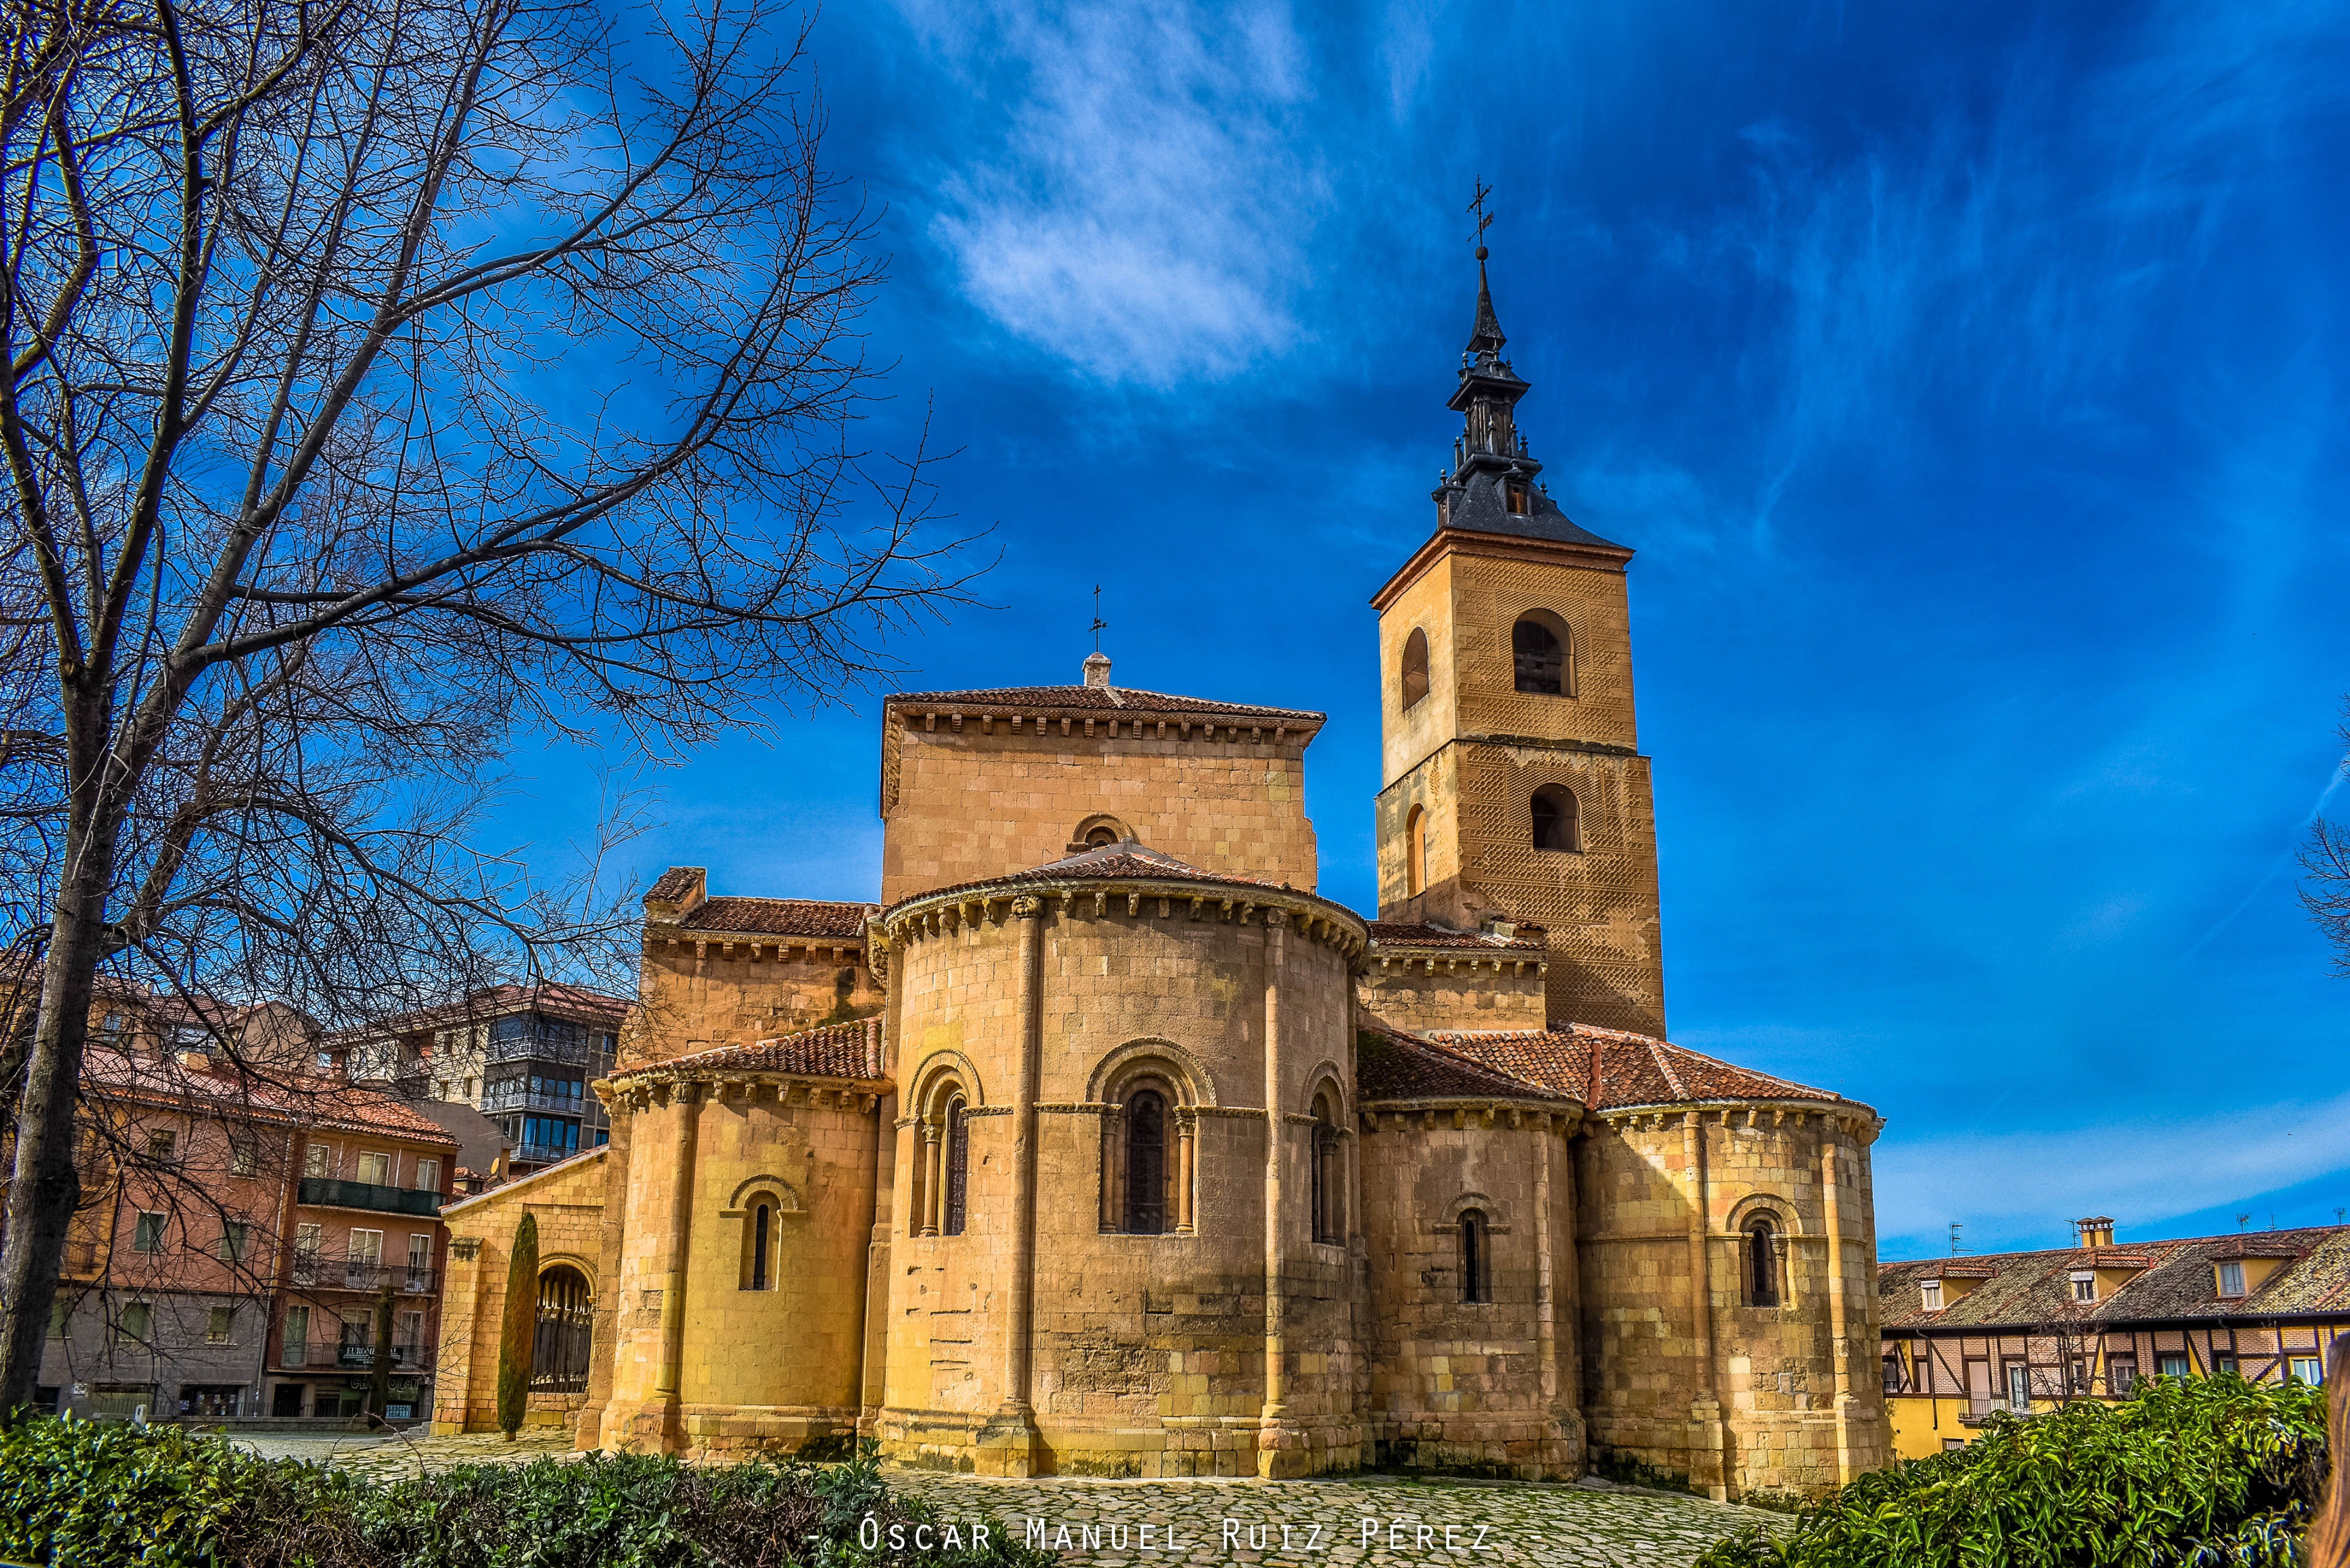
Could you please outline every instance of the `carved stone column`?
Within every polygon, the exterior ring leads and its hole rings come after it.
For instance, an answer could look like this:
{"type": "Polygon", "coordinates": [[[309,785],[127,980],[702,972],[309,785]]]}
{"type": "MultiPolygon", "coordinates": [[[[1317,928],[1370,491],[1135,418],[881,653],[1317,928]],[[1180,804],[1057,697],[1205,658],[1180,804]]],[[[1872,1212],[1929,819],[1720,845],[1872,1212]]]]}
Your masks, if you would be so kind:
{"type": "Polygon", "coordinates": [[[1196,1177],[1196,1146],[1198,1114],[1194,1107],[1181,1106],[1175,1112],[1178,1137],[1177,1185],[1174,1232],[1184,1235],[1194,1234],[1196,1230],[1194,1198],[1196,1177]]]}
{"type": "Polygon", "coordinates": [[[1831,1118],[1822,1117],[1821,1168],[1828,1298],[1834,1373],[1835,1417],[1838,1483],[1843,1484],[1852,1480],[1852,1458],[1849,1428],[1852,1399],[1839,1184],[1840,1171],[1836,1123],[1831,1118]]]}
{"type": "Polygon", "coordinates": [[[1690,1187],[1689,1255],[1690,1326],[1698,1378],[1691,1410],[1691,1482],[1702,1486],[1714,1501],[1728,1501],[1727,1434],[1720,1405],[1710,1241],[1711,1216],[1704,1113],[1692,1108],[1683,1116],[1684,1159],[1690,1187]]]}
{"type": "Polygon", "coordinates": [[[934,1237],[941,1234],[943,1179],[941,1129],[926,1121],[918,1126],[921,1143],[920,1171],[924,1189],[921,1204],[922,1221],[920,1232],[922,1237],[934,1237]]]}
{"type": "Polygon", "coordinates": [[[977,1435],[977,1469],[983,1474],[1023,1477],[1035,1475],[1043,1445],[1035,1420],[1030,1391],[1035,1287],[1037,1116],[1035,1106],[1041,1059],[1042,899],[1025,894],[1012,899],[1012,913],[1018,925],[1018,1063],[1012,1106],[1013,1250],[1001,1401],[995,1413],[977,1435]]]}
{"type": "Polygon", "coordinates": [[[1284,1321],[1286,1309],[1284,1266],[1288,1249],[1284,1199],[1284,1156],[1287,1135],[1284,1112],[1282,986],[1289,916],[1278,909],[1265,911],[1263,1016],[1263,1097],[1265,1120],[1264,1189],[1264,1393],[1261,1412],[1257,1458],[1258,1474],[1265,1479],[1286,1479],[1305,1473],[1307,1461],[1301,1437],[1288,1422],[1284,1321]]]}

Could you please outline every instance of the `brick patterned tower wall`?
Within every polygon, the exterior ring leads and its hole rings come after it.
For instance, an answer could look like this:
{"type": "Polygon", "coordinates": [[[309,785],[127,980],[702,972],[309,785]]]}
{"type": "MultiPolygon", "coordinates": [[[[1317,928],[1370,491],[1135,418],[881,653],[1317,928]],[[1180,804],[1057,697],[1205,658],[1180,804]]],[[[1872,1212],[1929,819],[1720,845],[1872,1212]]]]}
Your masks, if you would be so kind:
{"type": "Polygon", "coordinates": [[[1367,1413],[1378,1468],[1526,1479],[1572,1479],[1585,1471],[1578,1355],[1572,1106],[1428,1100],[1369,1104],[1365,1107],[1365,1208],[1375,1328],[1367,1348],[1370,1375],[1367,1413]],[[1488,1223],[1481,1279],[1471,1288],[1462,1232],[1464,1210],[1488,1223]]]}
{"type": "Polygon", "coordinates": [[[876,1427],[887,1459],[921,1468],[1114,1476],[1299,1474],[1355,1469],[1365,1458],[1354,1405],[1358,1317],[1347,1237],[1317,1241],[1308,1207],[1315,1138],[1339,1138],[1332,1169],[1342,1213],[1352,1216],[1350,964],[1361,949],[1361,922],[1321,900],[1225,886],[1025,888],[1014,882],[913,902],[889,916],[902,1112],[898,1127],[885,1403],[876,1427]],[[1152,1085],[1171,1100],[1164,1234],[1126,1234],[1118,1173],[1133,1092],[1152,1085]],[[1034,1246],[1023,1250],[1018,1187],[1024,1010],[1034,997],[1034,1246]],[[962,1231],[952,1235],[944,1161],[958,1099],[969,1130],[962,1231]],[[1282,1176],[1268,1293],[1267,1023],[1282,1176]],[[1033,1257],[1026,1389],[1014,1386],[1021,1257],[1033,1257]],[[1027,1445],[998,1440],[1024,1396],[1035,1427],[1027,1445]],[[1335,1102],[1323,1135],[1311,1115],[1317,1091],[1335,1102]],[[1278,1345],[1279,1397],[1267,1387],[1268,1345],[1278,1345]],[[1024,940],[1035,943],[1034,990],[1024,971],[1024,940]]]}
{"type": "Polygon", "coordinates": [[[1874,1240],[1866,1149],[1874,1117],[1765,1104],[1610,1111],[1587,1119],[1577,1152],[1586,1432],[1596,1466],[1649,1466],[1719,1498],[1819,1492],[1887,1461],[1882,1392],[1874,1364],[1874,1240]],[[1752,1288],[1749,1225],[1768,1217],[1782,1246],[1775,1304],[1757,1304],[1752,1288]],[[1825,1174],[1832,1163],[1838,1179],[1833,1214],[1825,1174]]]}
{"type": "Polygon", "coordinates": [[[1443,529],[1379,595],[1384,784],[1376,803],[1381,919],[1471,928],[1496,915],[1544,926],[1550,948],[1545,995],[1551,1021],[1664,1033],[1655,825],[1648,763],[1637,750],[1624,566],[1629,551],[1460,533],[1443,529]],[[1530,613],[1565,630],[1564,694],[1517,691],[1512,628],[1530,613]],[[1565,788],[1575,802],[1572,847],[1536,847],[1533,801],[1544,786],[1565,788]],[[1406,707],[1406,654],[1417,632],[1428,649],[1428,694],[1406,707]],[[1410,861],[1416,842],[1426,845],[1417,877],[1410,861]]]}

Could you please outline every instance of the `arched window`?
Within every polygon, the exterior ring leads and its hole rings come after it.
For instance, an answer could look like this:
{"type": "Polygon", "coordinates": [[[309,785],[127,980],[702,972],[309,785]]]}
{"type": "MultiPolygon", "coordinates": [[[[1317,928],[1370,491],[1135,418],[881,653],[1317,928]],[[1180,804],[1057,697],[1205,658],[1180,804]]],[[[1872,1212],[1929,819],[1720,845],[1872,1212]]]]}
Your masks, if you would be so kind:
{"type": "Polygon", "coordinates": [[[773,1290],[777,1276],[776,1250],[780,1239],[778,1227],[779,1205],[773,1194],[763,1192],[750,1198],[743,1221],[741,1289],[755,1291],[773,1290]]]}
{"type": "Polygon", "coordinates": [[[1318,1243],[1337,1244],[1342,1241],[1338,1204],[1340,1182],[1338,1158],[1340,1141],[1328,1094],[1318,1095],[1315,1102],[1311,1168],[1311,1210],[1313,1240],[1318,1243]]]}
{"type": "Polygon", "coordinates": [[[1416,805],[1409,812],[1407,826],[1406,868],[1407,897],[1415,897],[1425,891],[1427,883],[1427,817],[1423,808],[1416,805]]]}
{"type": "Polygon", "coordinates": [[[539,1276],[530,1383],[532,1392],[583,1393],[587,1386],[592,1335],[593,1292],[586,1277],[577,1269],[558,1262],[543,1270],[539,1276]]]}
{"type": "Polygon", "coordinates": [[[1427,696],[1430,688],[1428,641],[1424,629],[1415,628],[1409,635],[1403,649],[1400,670],[1400,706],[1409,711],[1427,696]]]}
{"type": "Polygon", "coordinates": [[[1166,1231],[1167,1140],[1168,1105],[1165,1096],[1155,1089],[1144,1088],[1135,1093],[1126,1106],[1126,1185],[1122,1230],[1130,1234],[1160,1234],[1166,1231]]]}
{"type": "Polygon", "coordinates": [[[948,1106],[944,1158],[944,1196],[941,1231],[946,1235],[962,1235],[966,1225],[969,1153],[969,1127],[964,1101],[958,1096],[948,1106]]]}
{"type": "Polygon", "coordinates": [[[1115,830],[1105,825],[1093,827],[1086,835],[1085,843],[1088,848],[1107,847],[1118,842],[1115,830]]]}
{"type": "Polygon", "coordinates": [[[1486,1303],[1491,1301],[1490,1231],[1486,1215],[1478,1209],[1464,1210],[1459,1218],[1461,1299],[1465,1303],[1486,1303]]]}
{"type": "Polygon", "coordinates": [[[1575,796],[1563,785],[1553,784],[1541,786],[1531,796],[1532,844],[1538,850],[1573,852],[1580,849],[1579,808],[1575,796]]]}
{"type": "Polygon", "coordinates": [[[1515,690],[1523,693],[1571,696],[1571,634],[1565,621],[1551,611],[1536,610],[1521,617],[1513,625],[1512,635],[1515,690]]]}
{"type": "Polygon", "coordinates": [[[1779,1251],[1776,1229],[1770,1219],[1757,1216],[1746,1228],[1747,1265],[1750,1303],[1759,1307],[1777,1307],[1780,1303],[1779,1272],[1779,1251]]]}

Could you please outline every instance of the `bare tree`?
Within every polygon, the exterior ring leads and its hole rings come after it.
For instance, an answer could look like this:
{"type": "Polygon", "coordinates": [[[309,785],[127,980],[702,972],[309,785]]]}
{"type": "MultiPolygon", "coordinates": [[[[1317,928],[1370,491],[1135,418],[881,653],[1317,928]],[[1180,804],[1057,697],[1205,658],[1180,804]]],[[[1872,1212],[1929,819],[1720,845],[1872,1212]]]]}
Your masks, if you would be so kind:
{"type": "Polygon", "coordinates": [[[478,982],[481,953],[558,941],[596,928],[526,886],[517,866],[466,849],[484,795],[483,766],[523,723],[573,736],[607,729],[656,758],[743,720],[746,699],[816,696],[879,668],[879,638],[898,619],[958,595],[945,545],[929,541],[921,456],[877,474],[848,439],[872,389],[854,318],[878,272],[862,249],[862,220],[817,163],[820,117],[795,86],[805,32],[769,42],[762,11],[644,12],[646,35],[622,36],[584,0],[21,0],[8,10],[0,100],[0,443],[9,523],[0,597],[0,908],[38,1000],[15,1070],[12,1163],[0,1256],[0,1411],[29,1396],[78,1186],[71,1129],[99,976],[189,995],[285,995],[328,1026],[478,982]]]}
{"type": "MultiPolygon", "coordinates": [[[[2311,917],[2325,933],[2334,950],[2334,967],[2336,973],[2350,976],[2350,828],[2320,815],[2314,818],[2299,858],[2307,877],[2300,895],[2311,917]]],[[[2345,753],[2345,769],[2350,771],[2350,717],[2335,732],[2345,753]]],[[[2345,713],[2350,713],[2350,702],[2345,702],[2345,713]]]]}

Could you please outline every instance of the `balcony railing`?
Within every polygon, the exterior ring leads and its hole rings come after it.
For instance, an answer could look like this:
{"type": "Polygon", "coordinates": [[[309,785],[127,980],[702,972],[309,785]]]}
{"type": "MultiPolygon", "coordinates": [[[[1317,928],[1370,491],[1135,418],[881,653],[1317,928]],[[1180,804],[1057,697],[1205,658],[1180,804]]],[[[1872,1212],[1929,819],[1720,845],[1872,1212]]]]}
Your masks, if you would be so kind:
{"type": "Polygon", "coordinates": [[[484,1058],[492,1063],[534,1060],[585,1065],[589,1059],[589,1045],[586,1040],[558,1041],[524,1035],[509,1039],[489,1041],[484,1058]]]}
{"type": "Polygon", "coordinates": [[[429,1217],[437,1216],[442,1196],[435,1190],[400,1188],[328,1178],[305,1178],[300,1181],[297,1195],[300,1204],[357,1209],[429,1217]]]}
{"type": "Polygon", "coordinates": [[[582,1147],[525,1141],[517,1146],[510,1158],[513,1163],[552,1163],[566,1159],[582,1152],[582,1147]]]}
{"type": "Polygon", "coordinates": [[[333,1258],[318,1253],[297,1251],[293,1262],[292,1281],[296,1286],[376,1291],[390,1282],[399,1293],[429,1294],[435,1289],[437,1271],[429,1266],[411,1265],[401,1260],[384,1261],[379,1257],[354,1256],[333,1258]]]}
{"type": "MultiPolygon", "coordinates": [[[[286,1367],[337,1367],[349,1369],[371,1369],[375,1360],[375,1347],[369,1344],[335,1339],[311,1341],[287,1340],[283,1345],[280,1365],[286,1367]]],[[[417,1346],[394,1342],[390,1362],[395,1368],[413,1367],[419,1363],[417,1346]]]]}
{"type": "Polygon", "coordinates": [[[577,1096],[530,1090],[524,1082],[487,1085],[484,1090],[479,1108],[487,1113],[520,1109],[543,1110],[575,1116],[583,1115],[586,1105],[595,1103],[583,1094],[577,1096]]]}

